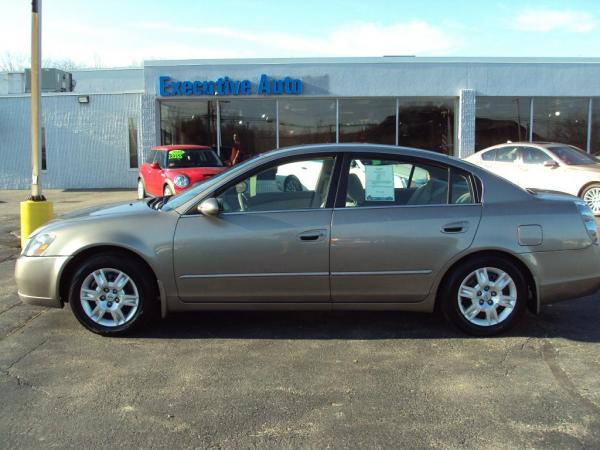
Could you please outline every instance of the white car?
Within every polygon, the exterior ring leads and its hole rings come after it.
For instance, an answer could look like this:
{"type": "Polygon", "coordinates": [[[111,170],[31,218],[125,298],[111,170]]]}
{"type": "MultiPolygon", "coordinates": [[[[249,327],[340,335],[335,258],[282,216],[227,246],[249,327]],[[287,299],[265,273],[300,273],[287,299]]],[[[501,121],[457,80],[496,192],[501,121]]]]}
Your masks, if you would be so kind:
{"type": "MultiPolygon", "coordinates": [[[[277,190],[284,191],[292,191],[315,190],[318,179],[321,171],[322,161],[305,161],[300,163],[292,163],[283,165],[278,168],[276,175],[277,190]]],[[[363,163],[356,159],[350,169],[350,174],[356,174],[361,183],[365,188],[365,177],[366,169],[363,163]]],[[[406,178],[394,173],[394,188],[406,188],[406,178]]],[[[426,183],[426,180],[421,183],[426,183]]]]}
{"type": "Polygon", "coordinates": [[[464,159],[484,168],[524,188],[564,192],[582,198],[590,207],[595,215],[600,215],[600,163],[595,158],[576,147],[567,144],[540,142],[518,142],[498,145],[487,148],[464,159]]]}

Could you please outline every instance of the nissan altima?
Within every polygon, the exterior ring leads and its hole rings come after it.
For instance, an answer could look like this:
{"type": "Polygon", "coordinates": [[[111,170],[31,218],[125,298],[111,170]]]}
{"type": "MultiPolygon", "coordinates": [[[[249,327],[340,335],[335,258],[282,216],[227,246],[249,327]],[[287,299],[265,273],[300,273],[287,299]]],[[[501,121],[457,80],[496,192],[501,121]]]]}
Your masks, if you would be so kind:
{"type": "Polygon", "coordinates": [[[136,328],[154,315],[178,311],[252,309],[372,310],[441,311],[451,323],[468,333],[482,336],[502,333],[514,325],[528,309],[537,314],[544,304],[590,294],[600,289],[600,252],[595,219],[587,204],[576,197],[561,194],[527,191],[475,165],[439,154],[410,148],[360,144],[303,146],[269,152],[246,161],[178,195],[80,211],[51,222],[31,234],[16,264],[16,279],[20,298],[26,302],[62,308],[66,302],[83,326],[101,335],[118,335],[136,328]],[[300,189],[271,189],[279,172],[309,182],[300,189]]]}

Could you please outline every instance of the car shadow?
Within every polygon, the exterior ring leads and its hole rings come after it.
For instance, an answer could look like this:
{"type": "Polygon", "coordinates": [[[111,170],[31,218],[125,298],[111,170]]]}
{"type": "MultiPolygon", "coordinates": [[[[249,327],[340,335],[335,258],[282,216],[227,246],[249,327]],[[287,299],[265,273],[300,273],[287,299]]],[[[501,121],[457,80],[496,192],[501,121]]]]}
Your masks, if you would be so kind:
{"type": "MultiPolygon", "coordinates": [[[[360,340],[395,339],[436,339],[469,338],[469,336],[459,331],[445,321],[441,314],[412,313],[395,311],[355,311],[321,312],[299,311],[206,311],[202,312],[173,313],[163,320],[155,322],[150,326],[136,332],[129,337],[160,339],[203,339],[207,338],[230,339],[337,339],[360,340]]],[[[600,298],[594,296],[546,306],[538,317],[529,313],[511,330],[500,337],[560,337],[572,340],[590,342],[600,342],[600,298]]]]}

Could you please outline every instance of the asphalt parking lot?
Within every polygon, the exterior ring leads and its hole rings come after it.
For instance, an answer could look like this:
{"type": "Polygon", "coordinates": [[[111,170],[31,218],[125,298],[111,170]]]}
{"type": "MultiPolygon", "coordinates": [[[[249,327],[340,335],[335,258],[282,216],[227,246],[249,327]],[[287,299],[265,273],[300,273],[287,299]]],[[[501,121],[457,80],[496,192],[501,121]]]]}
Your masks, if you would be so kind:
{"type": "MultiPolygon", "coordinates": [[[[435,315],[400,313],[215,313],[176,314],[129,338],[102,338],[82,329],[68,309],[54,310],[20,304],[12,275],[18,248],[18,201],[27,197],[25,191],[0,191],[0,448],[140,447],[211,448],[291,447],[328,448],[599,448],[600,440],[600,295],[548,306],[539,317],[528,315],[511,334],[500,338],[478,339],[463,336],[435,315]]],[[[135,191],[48,191],[58,214],[96,203],[133,199],[135,191]]]]}

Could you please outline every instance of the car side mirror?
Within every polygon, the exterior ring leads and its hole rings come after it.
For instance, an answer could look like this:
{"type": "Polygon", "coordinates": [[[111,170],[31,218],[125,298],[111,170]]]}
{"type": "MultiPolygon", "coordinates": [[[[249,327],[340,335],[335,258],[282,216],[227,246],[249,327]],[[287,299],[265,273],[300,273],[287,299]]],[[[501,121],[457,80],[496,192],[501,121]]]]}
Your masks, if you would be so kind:
{"type": "Polygon", "coordinates": [[[558,163],[554,161],[546,160],[545,162],[544,160],[543,166],[546,167],[550,168],[554,168],[558,167],[558,163]]]}
{"type": "Polygon", "coordinates": [[[209,216],[214,216],[218,215],[220,211],[220,207],[217,199],[213,198],[208,198],[203,201],[199,204],[197,208],[198,212],[204,215],[209,216]]]}
{"type": "Polygon", "coordinates": [[[151,163],[150,167],[153,169],[159,169],[160,167],[158,163],[156,162],[152,162],[154,163],[151,163]]]}

